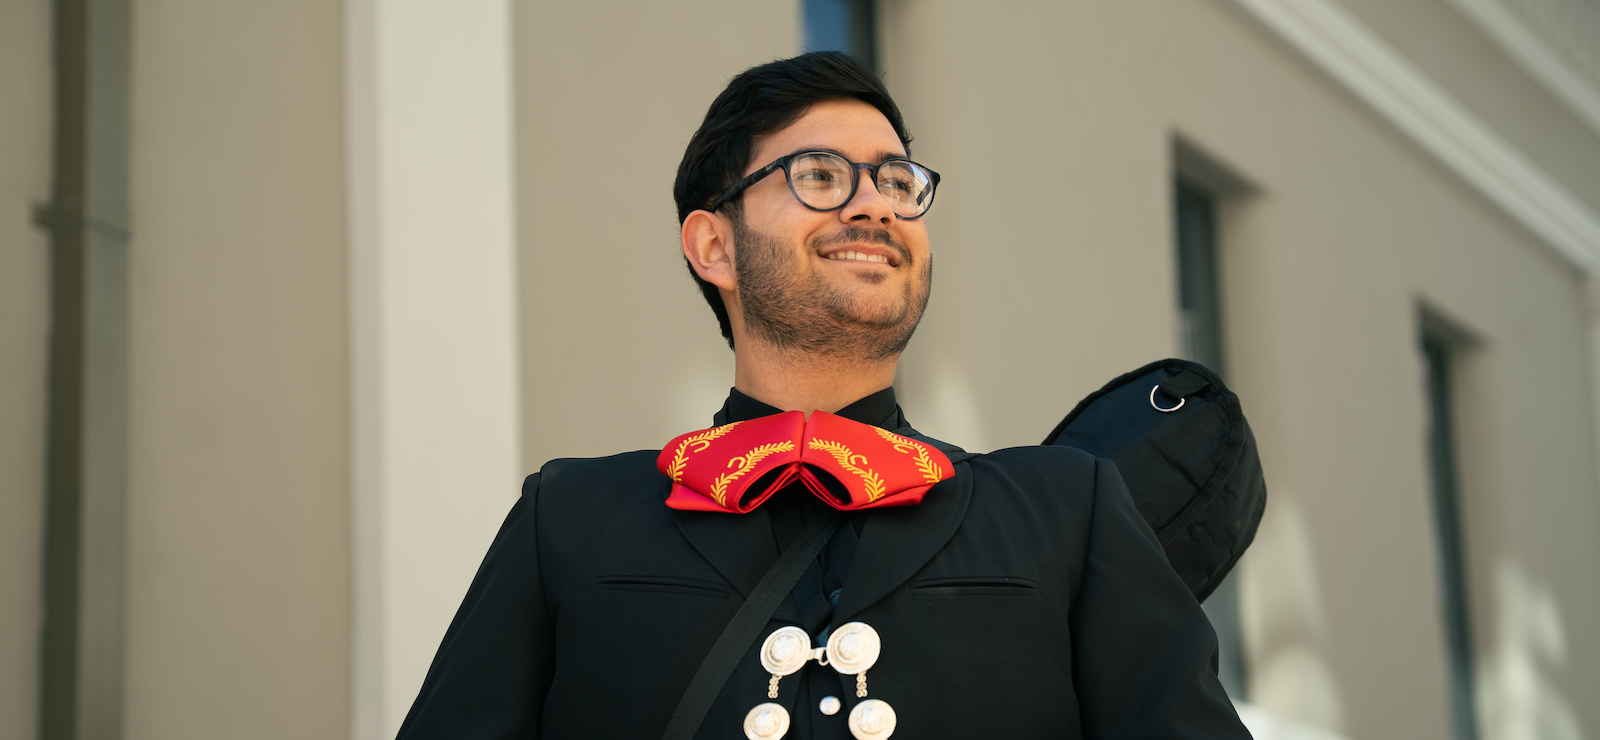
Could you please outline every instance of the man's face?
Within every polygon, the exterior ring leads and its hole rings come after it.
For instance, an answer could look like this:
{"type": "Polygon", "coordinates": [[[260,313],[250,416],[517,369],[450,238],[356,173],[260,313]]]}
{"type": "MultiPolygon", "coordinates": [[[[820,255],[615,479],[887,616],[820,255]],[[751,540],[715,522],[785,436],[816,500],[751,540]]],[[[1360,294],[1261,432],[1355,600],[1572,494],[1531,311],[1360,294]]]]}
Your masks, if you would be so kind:
{"type": "MultiPolygon", "coordinates": [[[[877,361],[890,359],[904,348],[922,315],[931,284],[931,257],[924,221],[899,219],[864,171],[855,196],[842,209],[826,212],[812,211],[794,198],[780,170],[745,190],[741,206],[732,213],[738,300],[748,332],[776,346],[821,355],[877,361]]],[[[808,150],[833,151],[851,161],[877,163],[906,153],[888,120],[872,106],[852,98],[816,104],[791,126],[758,140],[746,175],[785,155],[808,150]]]]}

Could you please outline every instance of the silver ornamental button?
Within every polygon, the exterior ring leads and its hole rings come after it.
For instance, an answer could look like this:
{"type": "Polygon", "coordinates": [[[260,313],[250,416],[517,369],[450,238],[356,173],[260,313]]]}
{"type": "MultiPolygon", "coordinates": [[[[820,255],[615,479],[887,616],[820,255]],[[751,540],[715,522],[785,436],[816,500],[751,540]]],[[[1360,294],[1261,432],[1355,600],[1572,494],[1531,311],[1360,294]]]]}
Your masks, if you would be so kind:
{"type": "Polygon", "coordinates": [[[826,651],[829,664],[840,673],[849,675],[863,673],[874,665],[880,654],[880,643],[879,636],[873,628],[863,622],[851,622],[837,628],[829,638],[826,651]]]}
{"type": "Polygon", "coordinates": [[[824,715],[833,716],[841,709],[841,701],[835,696],[825,696],[820,702],[819,709],[824,715]]]}
{"type": "Polygon", "coordinates": [[[767,702],[756,706],[748,712],[743,724],[743,728],[747,737],[751,740],[777,740],[785,735],[790,725],[790,716],[784,707],[775,703],[767,702]]]}
{"type": "Polygon", "coordinates": [[[852,735],[858,740],[883,740],[890,737],[896,728],[897,718],[891,706],[885,702],[875,699],[867,699],[857,704],[849,715],[849,725],[852,735]]]}
{"type": "Polygon", "coordinates": [[[763,643],[760,655],[761,664],[769,673],[779,676],[787,676],[799,670],[810,657],[810,637],[803,629],[793,626],[787,626],[773,632],[763,643]]]}

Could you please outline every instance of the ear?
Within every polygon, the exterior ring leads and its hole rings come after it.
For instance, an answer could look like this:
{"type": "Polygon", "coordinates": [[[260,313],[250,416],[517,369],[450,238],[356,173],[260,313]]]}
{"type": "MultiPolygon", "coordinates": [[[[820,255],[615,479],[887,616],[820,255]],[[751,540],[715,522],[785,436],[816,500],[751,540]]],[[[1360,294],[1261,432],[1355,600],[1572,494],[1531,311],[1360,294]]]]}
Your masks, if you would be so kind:
{"type": "Polygon", "coordinates": [[[733,245],[731,225],[727,219],[704,210],[696,210],[688,215],[681,228],[681,244],[683,253],[692,269],[703,279],[728,293],[734,293],[736,286],[735,269],[733,263],[733,245]]]}

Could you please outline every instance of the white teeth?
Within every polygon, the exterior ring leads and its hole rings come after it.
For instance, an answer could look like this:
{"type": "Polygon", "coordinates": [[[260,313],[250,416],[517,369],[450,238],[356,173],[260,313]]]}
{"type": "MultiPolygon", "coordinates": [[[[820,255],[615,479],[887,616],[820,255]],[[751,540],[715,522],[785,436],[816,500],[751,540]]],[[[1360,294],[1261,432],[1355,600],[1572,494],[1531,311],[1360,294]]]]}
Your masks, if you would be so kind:
{"type": "Polygon", "coordinates": [[[867,254],[855,251],[842,251],[827,255],[828,259],[841,260],[851,260],[864,261],[883,264],[888,264],[889,260],[886,256],[873,254],[867,254]]]}

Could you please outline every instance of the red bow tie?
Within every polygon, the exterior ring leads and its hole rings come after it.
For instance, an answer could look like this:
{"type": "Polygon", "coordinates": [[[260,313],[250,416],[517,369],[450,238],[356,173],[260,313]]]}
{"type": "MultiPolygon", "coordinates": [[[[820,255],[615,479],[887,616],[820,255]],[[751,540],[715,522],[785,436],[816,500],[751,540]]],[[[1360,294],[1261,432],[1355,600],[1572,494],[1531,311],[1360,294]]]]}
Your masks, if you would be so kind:
{"type": "Polygon", "coordinates": [[[791,411],[686,434],[673,439],[660,453],[656,466],[675,482],[666,503],[672,509],[748,513],[797,477],[815,495],[838,510],[916,505],[933,485],[954,475],[953,465],[946,455],[929,445],[879,428],[816,410],[808,421],[802,412],[791,411]]]}

